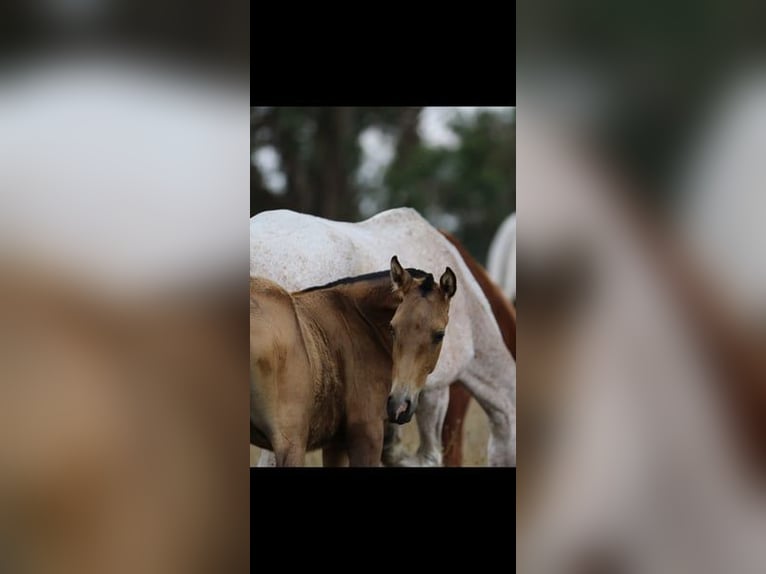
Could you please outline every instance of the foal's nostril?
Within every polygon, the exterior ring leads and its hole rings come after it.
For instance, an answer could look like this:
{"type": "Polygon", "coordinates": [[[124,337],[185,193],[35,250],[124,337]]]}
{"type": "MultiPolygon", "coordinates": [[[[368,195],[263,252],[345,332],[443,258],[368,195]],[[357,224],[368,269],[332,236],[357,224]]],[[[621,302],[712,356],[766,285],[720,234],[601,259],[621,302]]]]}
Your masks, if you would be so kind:
{"type": "Polygon", "coordinates": [[[410,404],[411,404],[409,400],[405,400],[396,408],[395,412],[395,416],[397,419],[407,415],[409,411],[410,404]]]}
{"type": "Polygon", "coordinates": [[[412,402],[410,399],[406,399],[400,405],[396,412],[396,419],[395,419],[398,424],[404,424],[410,421],[412,417],[412,402]]]}
{"type": "Polygon", "coordinates": [[[388,417],[391,422],[397,422],[401,415],[401,414],[405,408],[406,410],[405,401],[398,399],[393,396],[389,396],[387,401],[386,410],[388,417]]]}
{"type": "Polygon", "coordinates": [[[390,421],[396,421],[395,404],[392,396],[389,396],[386,405],[386,412],[390,421]]]}
{"type": "Polygon", "coordinates": [[[403,424],[407,422],[411,419],[414,409],[415,404],[413,398],[400,398],[390,395],[387,400],[386,407],[386,412],[388,416],[388,421],[403,424]]]}

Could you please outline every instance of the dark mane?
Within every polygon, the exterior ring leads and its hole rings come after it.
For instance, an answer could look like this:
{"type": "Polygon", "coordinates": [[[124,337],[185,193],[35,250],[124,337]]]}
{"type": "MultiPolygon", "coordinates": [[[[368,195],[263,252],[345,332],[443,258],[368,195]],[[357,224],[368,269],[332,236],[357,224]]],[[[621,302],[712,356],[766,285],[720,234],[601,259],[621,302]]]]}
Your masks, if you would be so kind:
{"type": "MultiPolygon", "coordinates": [[[[359,282],[381,279],[390,276],[390,271],[387,270],[350,277],[345,277],[323,285],[313,286],[299,291],[299,293],[304,293],[336,287],[342,285],[351,284],[359,282]]],[[[425,278],[425,281],[419,287],[424,296],[433,289],[434,281],[433,275],[418,269],[412,268],[407,268],[407,270],[412,277],[418,279],[425,278]]]]}
{"type": "Polygon", "coordinates": [[[434,284],[434,279],[433,275],[429,273],[425,276],[425,280],[419,286],[420,291],[424,297],[433,290],[434,284]]]}

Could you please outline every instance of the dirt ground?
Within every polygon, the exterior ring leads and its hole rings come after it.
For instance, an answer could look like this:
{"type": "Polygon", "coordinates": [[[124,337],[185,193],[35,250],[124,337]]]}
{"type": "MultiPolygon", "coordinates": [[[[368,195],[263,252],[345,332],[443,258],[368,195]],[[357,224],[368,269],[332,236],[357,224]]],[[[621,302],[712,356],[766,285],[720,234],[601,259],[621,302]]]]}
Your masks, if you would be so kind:
{"type": "MultiPolygon", "coordinates": [[[[487,458],[488,424],[487,417],[476,402],[472,400],[469,407],[464,428],[463,445],[463,466],[486,466],[487,458]]],[[[415,417],[411,422],[403,427],[403,438],[405,446],[412,452],[416,451],[419,441],[415,417]]],[[[317,450],[308,454],[306,466],[316,467],[321,466],[321,451],[317,450]]],[[[250,445],[250,467],[256,466],[260,455],[260,449],[250,445]]]]}

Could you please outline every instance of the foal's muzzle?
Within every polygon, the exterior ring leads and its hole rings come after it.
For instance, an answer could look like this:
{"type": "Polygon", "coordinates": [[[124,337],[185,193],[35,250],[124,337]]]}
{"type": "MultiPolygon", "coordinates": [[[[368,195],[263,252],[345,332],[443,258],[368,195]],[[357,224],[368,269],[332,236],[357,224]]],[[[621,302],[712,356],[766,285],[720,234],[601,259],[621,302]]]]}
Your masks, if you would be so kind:
{"type": "Polygon", "coordinates": [[[387,412],[389,422],[400,424],[404,424],[410,421],[414,413],[416,406],[416,399],[405,393],[398,393],[389,395],[387,403],[387,412]]]}

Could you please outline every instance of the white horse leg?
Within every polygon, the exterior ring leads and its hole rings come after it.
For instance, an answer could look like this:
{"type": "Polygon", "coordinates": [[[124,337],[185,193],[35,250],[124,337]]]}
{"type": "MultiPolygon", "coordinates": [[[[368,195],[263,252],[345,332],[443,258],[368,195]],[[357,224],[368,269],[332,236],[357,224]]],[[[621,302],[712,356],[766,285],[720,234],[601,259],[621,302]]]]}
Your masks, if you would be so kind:
{"type": "Polygon", "coordinates": [[[384,425],[384,443],[382,457],[383,466],[397,466],[408,454],[401,441],[401,430],[400,425],[393,423],[386,422],[384,425]]]}
{"type": "Polygon", "coordinates": [[[417,423],[420,439],[420,443],[417,453],[413,456],[406,456],[397,462],[397,466],[442,466],[442,429],[449,402],[449,386],[432,389],[425,388],[421,393],[416,412],[417,423]]]}
{"type": "Polygon", "coordinates": [[[490,433],[488,445],[488,460],[489,466],[516,466],[516,427],[515,390],[515,365],[512,366],[512,373],[468,372],[461,378],[488,417],[490,426],[490,433]]]}
{"type": "Polygon", "coordinates": [[[275,454],[271,451],[265,449],[261,449],[261,455],[258,462],[257,467],[276,467],[276,458],[275,454]]]}

